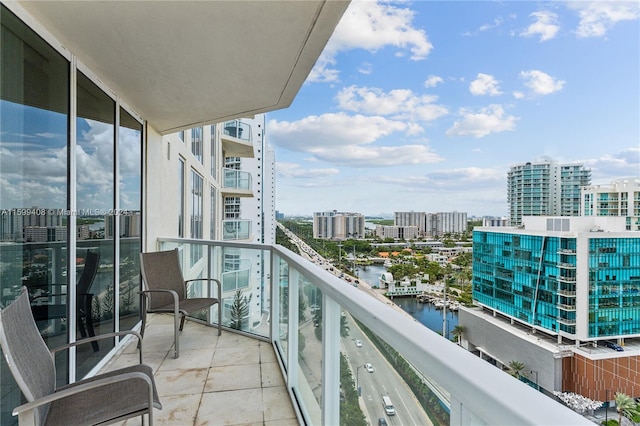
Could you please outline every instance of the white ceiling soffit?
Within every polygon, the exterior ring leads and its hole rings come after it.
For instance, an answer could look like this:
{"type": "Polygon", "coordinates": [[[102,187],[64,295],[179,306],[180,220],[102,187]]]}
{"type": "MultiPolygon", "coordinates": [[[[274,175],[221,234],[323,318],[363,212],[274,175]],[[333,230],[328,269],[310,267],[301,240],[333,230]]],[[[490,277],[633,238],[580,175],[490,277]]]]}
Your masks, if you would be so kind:
{"type": "Polygon", "coordinates": [[[247,117],[289,106],[315,63],[348,5],[348,1],[328,1],[299,0],[295,1],[21,1],[20,5],[39,22],[98,77],[161,134],[238,117],[247,117]]]}

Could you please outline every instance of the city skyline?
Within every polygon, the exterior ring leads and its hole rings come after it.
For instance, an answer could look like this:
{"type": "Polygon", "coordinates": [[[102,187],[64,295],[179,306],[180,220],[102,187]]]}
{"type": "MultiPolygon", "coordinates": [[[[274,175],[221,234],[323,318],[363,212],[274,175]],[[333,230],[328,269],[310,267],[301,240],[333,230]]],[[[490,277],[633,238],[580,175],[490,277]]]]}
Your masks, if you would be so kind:
{"type": "Polygon", "coordinates": [[[353,1],[293,104],[288,108],[267,114],[266,138],[276,149],[277,188],[276,209],[288,215],[310,215],[315,211],[355,211],[371,216],[398,211],[465,211],[471,216],[507,216],[507,175],[510,165],[548,158],[564,163],[580,163],[592,170],[592,184],[606,184],[620,178],[640,176],[639,81],[639,6],[638,2],[367,2],[353,1]]]}

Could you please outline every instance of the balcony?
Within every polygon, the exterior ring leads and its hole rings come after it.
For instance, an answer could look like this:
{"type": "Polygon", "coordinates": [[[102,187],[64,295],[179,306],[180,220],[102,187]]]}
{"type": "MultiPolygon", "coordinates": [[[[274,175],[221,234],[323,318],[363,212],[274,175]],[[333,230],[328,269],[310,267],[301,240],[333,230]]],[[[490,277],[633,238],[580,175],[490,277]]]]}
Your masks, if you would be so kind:
{"type": "Polygon", "coordinates": [[[561,262],[557,262],[559,263],[557,264],[559,268],[570,269],[576,269],[576,265],[574,264],[561,262]]]}
{"type": "Polygon", "coordinates": [[[223,185],[222,192],[223,196],[238,197],[253,197],[252,186],[252,177],[250,173],[243,171],[227,168],[223,169],[223,185]]]}
{"type": "Polygon", "coordinates": [[[571,305],[572,304],[562,304],[560,303],[556,306],[560,309],[564,311],[570,312],[574,312],[576,311],[576,307],[575,304],[571,305]]]}
{"type": "MultiPolygon", "coordinates": [[[[254,259],[253,271],[263,270],[261,274],[251,274],[245,293],[252,295],[249,311],[234,325],[232,312],[225,312],[222,337],[206,326],[206,318],[190,320],[181,336],[182,354],[177,360],[170,357],[172,337],[168,318],[154,317],[144,339],[145,361],[153,367],[164,409],[156,412],[156,420],[184,424],[201,424],[213,419],[222,424],[254,423],[334,425],[347,424],[344,416],[355,407],[362,412],[363,420],[371,424],[384,415],[380,406],[382,393],[390,396],[396,407],[395,421],[404,424],[552,424],[561,425],[587,424],[588,420],[423,326],[368,286],[353,287],[318,266],[279,246],[167,239],[160,241],[160,249],[179,248],[186,280],[197,276],[220,278],[233,265],[227,259],[254,259]],[[429,394],[429,398],[417,398],[407,383],[416,380],[421,384],[420,390],[429,394]],[[202,257],[191,264],[194,251],[202,257]],[[373,373],[364,365],[370,363],[374,368],[373,373]]],[[[127,346],[112,362],[113,366],[126,364],[136,358],[134,346],[127,346]]],[[[224,291],[223,309],[228,310],[226,300],[234,294],[224,291]]],[[[214,307],[208,318],[217,318],[214,307]]],[[[248,265],[238,262],[241,270],[248,265]]]]}
{"type": "Polygon", "coordinates": [[[223,241],[249,240],[251,237],[251,220],[222,220],[223,230],[223,241]]]}
{"type": "Polygon", "coordinates": [[[232,120],[223,123],[221,137],[223,150],[225,157],[233,157],[254,158],[254,153],[251,126],[239,120],[232,120]]]}

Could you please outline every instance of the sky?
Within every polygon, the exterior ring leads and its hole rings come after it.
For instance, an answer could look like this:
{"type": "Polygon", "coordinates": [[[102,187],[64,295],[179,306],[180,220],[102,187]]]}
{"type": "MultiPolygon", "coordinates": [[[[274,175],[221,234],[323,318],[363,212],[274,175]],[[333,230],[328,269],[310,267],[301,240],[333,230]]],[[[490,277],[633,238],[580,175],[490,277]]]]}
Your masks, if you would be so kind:
{"type": "Polygon", "coordinates": [[[592,170],[592,184],[608,184],[617,178],[640,177],[640,1],[539,1],[352,1],[291,107],[267,114],[266,136],[276,155],[276,209],[286,215],[309,215],[317,211],[337,210],[374,216],[391,215],[396,211],[465,212],[470,216],[507,216],[507,172],[512,165],[549,158],[562,163],[581,163],[592,170]]]}

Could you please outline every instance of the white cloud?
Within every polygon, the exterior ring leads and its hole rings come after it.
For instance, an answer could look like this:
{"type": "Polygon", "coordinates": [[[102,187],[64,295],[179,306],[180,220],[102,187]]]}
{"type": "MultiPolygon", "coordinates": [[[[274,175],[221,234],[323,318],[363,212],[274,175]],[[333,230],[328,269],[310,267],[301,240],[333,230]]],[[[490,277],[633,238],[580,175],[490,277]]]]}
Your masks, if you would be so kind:
{"type": "Polygon", "coordinates": [[[596,182],[593,177],[599,176],[604,179],[617,179],[628,176],[637,178],[640,177],[640,147],[634,147],[625,149],[614,154],[608,154],[596,159],[582,161],[586,166],[591,168],[593,173],[592,182],[595,184],[610,182],[596,182]]]}
{"type": "Polygon", "coordinates": [[[307,117],[301,120],[291,122],[271,120],[268,124],[270,141],[276,145],[290,150],[312,154],[313,158],[318,160],[351,167],[376,167],[397,165],[422,164],[441,161],[440,157],[432,152],[426,144],[412,144],[389,146],[372,145],[373,143],[384,137],[400,132],[411,134],[416,132],[416,127],[408,123],[388,119],[378,116],[348,115],[343,113],[307,117]]]}
{"type": "Polygon", "coordinates": [[[496,18],[492,24],[486,24],[482,25],[479,29],[480,32],[483,32],[493,28],[495,28],[501,25],[505,21],[501,18],[496,18]]]}
{"type": "Polygon", "coordinates": [[[443,82],[443,80],[441,77],[433,75],[429,75],[427,79],[424,84],[426,88],[430,88],[434,87],[438,84],[443,82]]]}
{"type": "Polygon", "coordinates": [[[328,149],[318,150],[314,153],[317,157],[324,161],[344,166],[359,167],[380,167],[403,166],[441,162],[442,158],[430,150],[428,146],[424,145],[378,146],[372,146],[352,145],[336,149],[328,149]]]}
{"type": "Polygon", "coordinates": [[[359,68],[358,67],[358,72],[365,75],[369,75],[372,73],[372,69],[373,67],[371,63],[365,62],[366,63],[361,64],[359,68]]]}
{"type": "Polygon", "coordinates": [[[500,26],[504,23],[504,19],[500,17],[499,17],[495,19],[494,19],[493,23],[489,24],[484,24],[479,27],[478,30],[471,32],[466,32],[461,35],[465,36],[475,36],[479,34],[480,32],[484,32],[500,26]]]}
{"type": "Polygon", "coordinates": [[[557,34],[559,30],[558,19],[557,15],[555,13],[548,11],[538,11],[530,14],[529,16],[533,18],[534,22],[525,30],[520,33],[521,36],[528,37],[539,35],[539,41],[541,42],[553,39],[557,34]]]}
{"type": "Polygon", "coordinates": [[[407,8],[396,7],[398,5],[380,2],[356,0],[352,1],[340,21],[317,63],[306,81],[315,82],[328,82],[339,81],[339,71],[334,68],[336,53],[356,49],[363,49],[373,52],[389,46],[395,47],[401,52],[410,51],[410,60],[421,60],[425,59],[433,47],[424,30],[415,28],[412,24],[415,12],[407,8]]]}
{"type": "Polygon", "coordinates": [[[417,96],[409,89],[397,89],[386,92],[377,88],[350,86],[341,90],[336,97],[339,108],[360,113],[389,116],[395,119],[426,121],[431,121],[449,113],[446,107],[434,103],[439,98],[434,95],[427,95],[417,96]]]}
{"type": "Polygon", "coordinates": [[[636,20],[640,18],[640,3],[636,1],[597,1],[589,2],[582,1],[578,2],[566,2],[568,7],[578,11],[580,21],[576,30],[576,34],[578,38],[599,37],[605,36],[608,30],[612,28],[615,24],[621,21],[636,20]]]}
{"type": "Polygon", "coordinates": [[[517,99],[522,99],[526,96],[525,95],[523,92],[518,91],[514,91],[513,94],[514,98],[517,99]]]}
{"type": "Polygon", "coordinates": [[[530,70],[528,71],[521,71],[519,77],[525,81],[525,86],[529,88],[533,95],[548,95],[561,90],[565,83],[565,81],[557,79],[539,70],[530,70]]]}
{"type": "Polygon", "coordinates": [[[327,177],[339,174],[339,170],[335,168],[312,168],[314,169],[304,168],[297,163],[278,162],[276,166],[276,171],[278,176],[288,178],[313,179],[327,177]]]}
{"type": "Polygon", "coordinates": [[[478,73],[476,79],[470,83],[469,87],[469,91],[474,95],[485,95],[496,96],[502,94],[501,90],[500,92],[498,81],[492,76],[487,74],[482,73],[478,73]]]}
{"type": "Polygon", "coordinates": [[[455,122],[453,126],[446,131],[447,136],[472,136],[478,138],[486,136],[492,133],[499,133],[505,131],[514,130],[516,121],[519,119],[514,116],[506,116],[502,106],[493,104],[485,108],[481,108],[478,112],[474,112],[468,109],[461,109],[460,112],[462,119],[455,122]]]}

